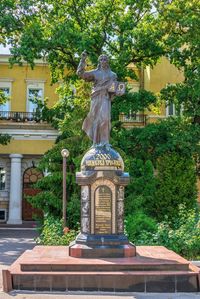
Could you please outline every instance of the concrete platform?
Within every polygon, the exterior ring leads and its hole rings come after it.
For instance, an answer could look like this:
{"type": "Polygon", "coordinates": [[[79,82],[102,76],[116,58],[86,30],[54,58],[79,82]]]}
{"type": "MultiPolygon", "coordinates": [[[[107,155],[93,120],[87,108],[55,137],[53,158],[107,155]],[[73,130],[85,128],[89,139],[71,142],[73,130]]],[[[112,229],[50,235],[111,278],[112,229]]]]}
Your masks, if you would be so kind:
{"type": "Polygon", "coordinates": [[[199,269],[180,256],[162,246],[143,246],[137,247],[137,254],[135,257],[121,258],[105,258],[97,259],[75,258],[69,256],[68,247],[60,246],[37,246],[32,250],[28,250],[17,259],[8,270],[3,270],[3,286],[5,293],[14,290],[45,291],[49,292],[58,291],[85,291],[108,292],[166,292],[170,293],[181,292],[198,292],[200,278],[199,269]]]}

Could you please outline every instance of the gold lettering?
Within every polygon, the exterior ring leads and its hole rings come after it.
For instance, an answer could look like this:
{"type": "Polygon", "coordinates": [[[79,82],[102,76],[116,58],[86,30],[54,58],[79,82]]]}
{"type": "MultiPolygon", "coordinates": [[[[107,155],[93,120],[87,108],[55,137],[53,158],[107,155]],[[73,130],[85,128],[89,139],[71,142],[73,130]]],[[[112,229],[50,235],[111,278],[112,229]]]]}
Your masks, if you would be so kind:
{"type": "Polygon", "coordinates": [[[86,166],[94,167],[97,166],[111,166],[120,167],[122,166],[120,161],[116,160],[90,160],[86,161],[86,166]]]}

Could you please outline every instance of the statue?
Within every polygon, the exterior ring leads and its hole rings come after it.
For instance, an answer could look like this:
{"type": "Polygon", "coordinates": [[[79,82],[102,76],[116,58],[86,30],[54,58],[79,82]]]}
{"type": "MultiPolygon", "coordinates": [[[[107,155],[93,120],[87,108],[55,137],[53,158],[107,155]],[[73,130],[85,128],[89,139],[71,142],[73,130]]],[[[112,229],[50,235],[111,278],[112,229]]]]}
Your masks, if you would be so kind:
{"type": "Polygon", "coordinates": [[[85,71],[86,62],[87,54],[85,50],[81,55],[81,59],[77,70],[77,74],[86,81],[94,83],[91,95],[91,103],[90,110],[88,114],[83,123],[82,128],[93,142],[94,146],[98,145],[102,146],[109,145],[109,140],[111,125],[110,117],[111,111],[111,101],[115,95],[122,95],[125,91],[125,87],[124,83],[117,82],[117,77],[115,73],[111,71],[107,55],[100,55],[99,60],[98,58],[99,63],[96,69],[89,71],[85,71]]]}

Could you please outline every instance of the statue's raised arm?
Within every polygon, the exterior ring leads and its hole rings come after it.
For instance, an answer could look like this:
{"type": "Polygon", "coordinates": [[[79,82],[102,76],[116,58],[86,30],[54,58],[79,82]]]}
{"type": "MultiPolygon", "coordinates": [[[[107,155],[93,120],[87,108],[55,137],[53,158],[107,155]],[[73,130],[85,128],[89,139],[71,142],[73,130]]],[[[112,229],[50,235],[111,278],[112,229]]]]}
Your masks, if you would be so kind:
{"type": "Polygon", "coordinates": [[[111,110],[111,100],[114,95],[120,95],[124,93],[124,84],[117,82],[117,77],[115,73],[111,71],[107,55],[102,55],[98,58],[99,63],[96,69],[89,71],[85,71],[86,62],[87,54],[85,50],[81,55],[81,59],[77,71],[77,75],[86,81],[94,81],[91,96],[91,103],[90,110],[88,114],[83,123],[83,129],[93,142],[94,146],[98,145],[100,146],[109,145],[109,138],[111,126],[110,118],[111,110]]]}
{"type": "Polygon", "coordinates": [[[82,74],[84,73],[86,64],[87,52],[85,51],[87,50],[83,51],[81,55],[81,59],[78,66],[77,71],[77,75],[79,75],[81,77],[82,74]]]}

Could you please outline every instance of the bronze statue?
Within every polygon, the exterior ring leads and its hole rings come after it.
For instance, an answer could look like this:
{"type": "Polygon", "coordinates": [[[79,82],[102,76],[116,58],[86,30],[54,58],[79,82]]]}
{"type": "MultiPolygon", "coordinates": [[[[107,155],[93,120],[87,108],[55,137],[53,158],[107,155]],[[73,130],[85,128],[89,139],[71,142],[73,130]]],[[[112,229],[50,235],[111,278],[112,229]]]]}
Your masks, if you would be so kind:
{"type": "Polygon", "coordinates": [[[86,62],[87,54],[85,50],[81,55],[81,59],[77,70],[77,74],[86,81],[93,81],[94,83],[91,95],[91,103],[90,110],[88,114],[83,123],[82,129],[83,129],[93,142],[93,145],[101,145],[99,146],[109,145],[109,140],[111,125],[110,119],[111,109],[111,101],[114,95],[120,95],[124,93],[124,84],[117,82],[117,77],[115,73],[111,71],[107,55],[100,55],[99,60],[98,58],[99,63],[96,69],[89,71],[85,71],[86,62]]]}

